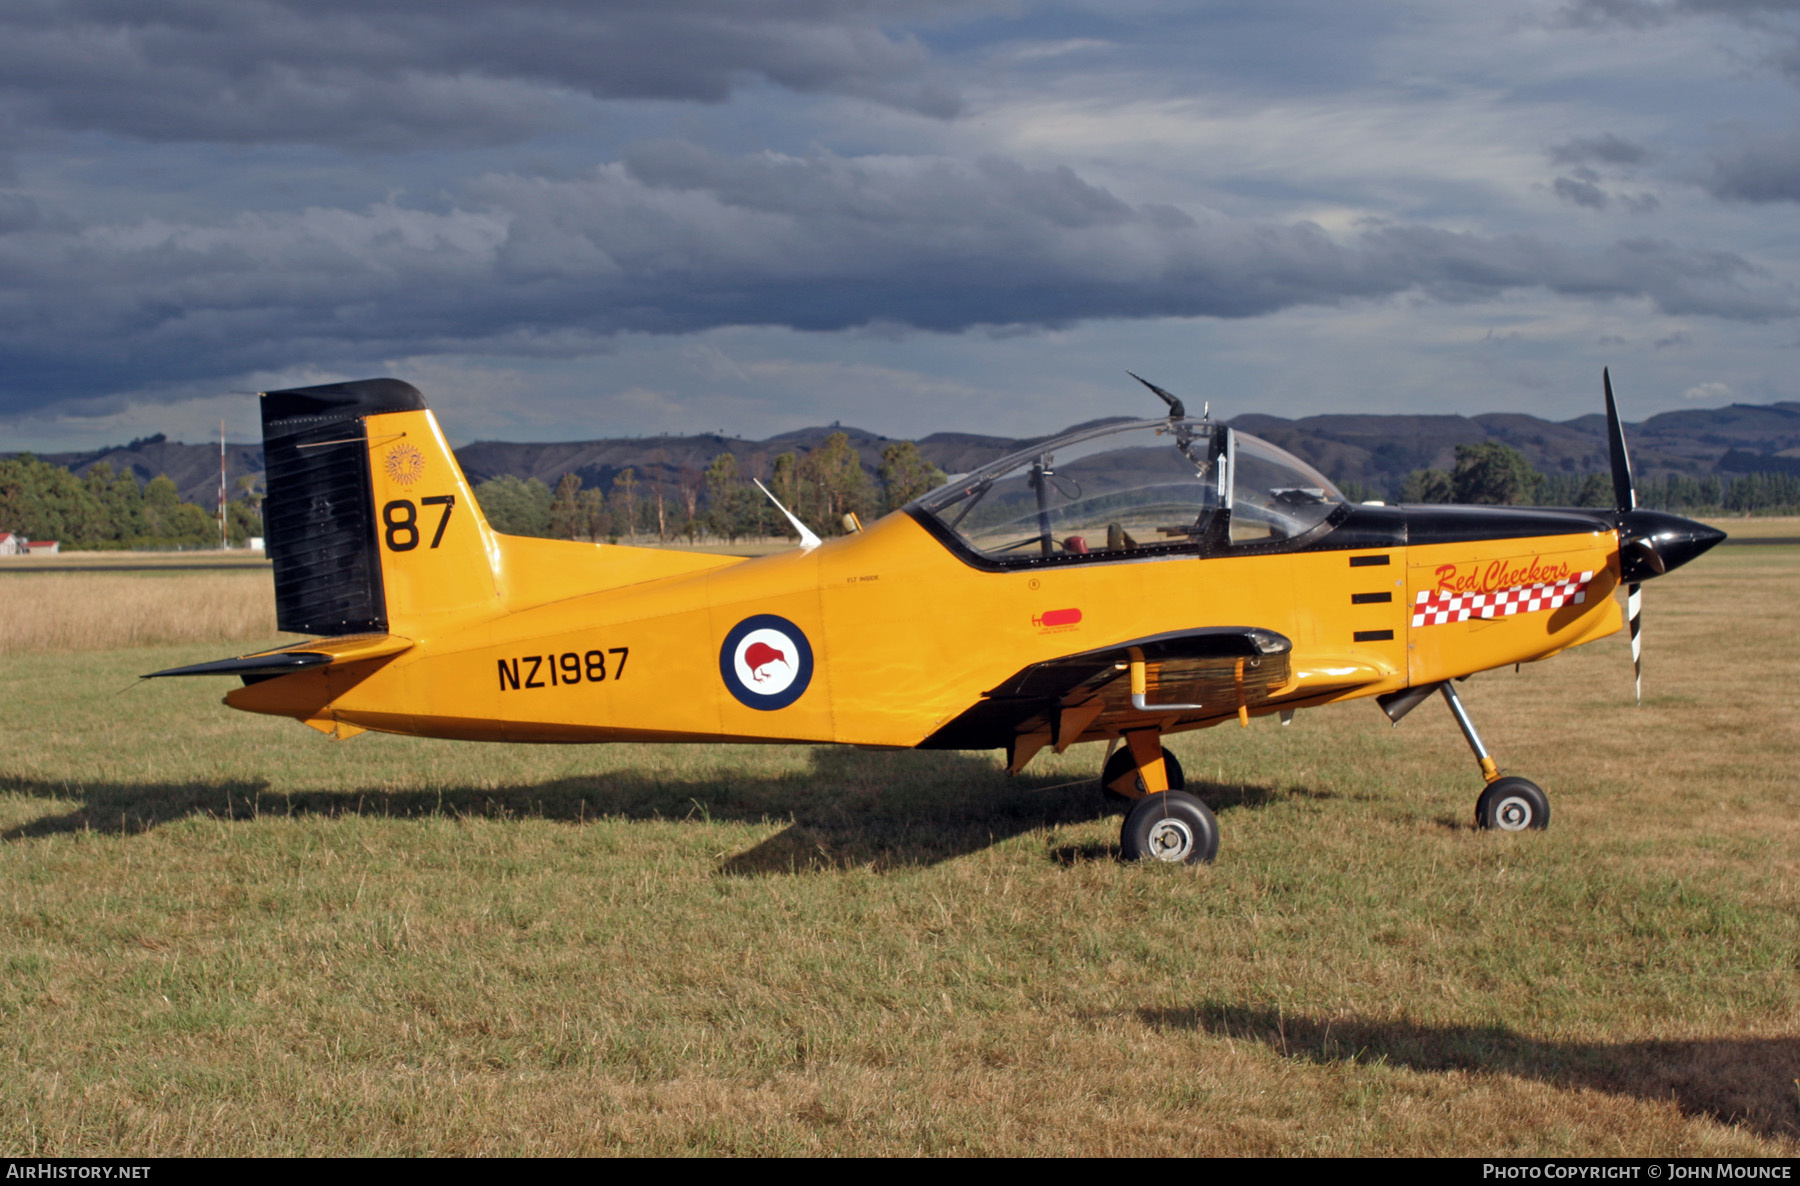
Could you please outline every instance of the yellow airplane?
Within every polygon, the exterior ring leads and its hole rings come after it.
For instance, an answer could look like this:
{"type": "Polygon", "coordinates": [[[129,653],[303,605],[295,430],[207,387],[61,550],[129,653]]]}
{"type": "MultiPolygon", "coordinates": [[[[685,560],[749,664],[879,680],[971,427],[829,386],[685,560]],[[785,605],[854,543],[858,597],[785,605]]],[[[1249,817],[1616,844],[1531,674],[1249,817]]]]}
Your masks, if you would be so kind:
{"type": "Polygon", "coordinates": [[[1160,740],[1172,733],[1372,696],[1393,720],[1440,693],[1461,727],[1487,781],[1475,805],[1478,826],[1515,831],[1547,825],[1550,804],[1535,783],[1500,775],[1455,692],[1456,677],[1543,658],[1621,629],[1615,588],[1629,584],[1635,658],[1638,584],[1710,549],[1724,533],[1672,515],[1638,509],[1609,377],[1606,395],[1617,507],[1610,511],[1353,504],[1313,468],[1266,442],[1187,411],[1160,387],[1168,416],[1077,429],[958,477],[862,530],[821,543],[800,522],[801,547],[757,558],[506,536],[491,529],[421,393],[404,381],[378,379],[268,392],[261,396],[268,493],[263,509],[281,631],[319,636],[275,650],[153,674],[241,676],[224,703],[246,711],[289,716],[340,739],[368,730],[441,738],[520,742],[760,742],[1003,750],[1015,774],[1041,749],[1108,742],[1100,785],[1129,801],[1120,844],[1125,858],[1204,863],[1217,854],[1218,824],[1160,740]]]}

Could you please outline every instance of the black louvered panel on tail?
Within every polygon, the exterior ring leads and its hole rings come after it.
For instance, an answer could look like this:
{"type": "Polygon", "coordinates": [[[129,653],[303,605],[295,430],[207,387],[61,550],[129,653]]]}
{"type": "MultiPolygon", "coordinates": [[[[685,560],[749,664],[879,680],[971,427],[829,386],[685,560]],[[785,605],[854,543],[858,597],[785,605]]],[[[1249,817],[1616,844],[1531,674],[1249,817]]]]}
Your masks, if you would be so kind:
{"type": "Polygon", "coordinates": [[[265,442],[268,495],[264,508],[266,545],[274,567],[278,629],[287,632],[330,636],[386,632],[387,626],[373,518],[365,427],[360,419],[331,423],[265,442]]]}
{"type": "Polygon", "coordinates": [[[267,495],[263,508],[266,544],[274,569],[278,628],[286,632],[330,636],[387,632],[387,615],[379,561],[365,416],[424,408],[422,397],[408,383],[381,379],[264,393],[262,399],[267,495]]]}

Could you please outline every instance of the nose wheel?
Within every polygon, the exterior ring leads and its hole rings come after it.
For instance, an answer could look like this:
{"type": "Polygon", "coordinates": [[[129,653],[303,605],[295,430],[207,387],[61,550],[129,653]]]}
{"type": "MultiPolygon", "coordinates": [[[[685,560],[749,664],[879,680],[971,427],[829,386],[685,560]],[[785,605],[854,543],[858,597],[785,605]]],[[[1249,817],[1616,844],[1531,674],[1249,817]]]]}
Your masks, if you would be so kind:
{"type": "Polygon", "coordinates": [[[1550,809],[1546,793],[1536,784],[1521,777],[1500,775],[1496,764],[1481,741],[1467,712],[1450,681],[1445,681],[1439,687],[1470,748],[1480,765],[1488,784],[1477,799],[1475,810],[1475,824],[1478,829],[1514,832],[1546,829],[1549,823],[1550,809]]]}
{"type": "Polygon", "coordinates": [[[1521,777],[1503,777],[1489,784],[1478,798],[1475,809],[1475,822],[1478,829],[1512,832],[1546,829],[1549,823],[1550,809],[1546,794],[1534,783],[1521,777]]]}

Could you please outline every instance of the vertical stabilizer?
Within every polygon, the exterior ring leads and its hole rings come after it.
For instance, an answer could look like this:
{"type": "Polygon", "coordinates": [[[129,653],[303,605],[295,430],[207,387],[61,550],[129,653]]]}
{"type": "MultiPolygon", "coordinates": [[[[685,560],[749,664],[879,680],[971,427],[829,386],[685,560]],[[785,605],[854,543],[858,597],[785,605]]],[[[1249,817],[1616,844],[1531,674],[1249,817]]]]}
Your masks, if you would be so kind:
{"type": "Polygon", "coordinates": [[[373,379],[264,393],[261,399],[268,489],[264,510],[266,540],[275,571],[278,626],[282,631],[329,636],[376,633],[409,635],[495,610],[495,544],[470,489],[419,390],[395,379],[373,379]]]}

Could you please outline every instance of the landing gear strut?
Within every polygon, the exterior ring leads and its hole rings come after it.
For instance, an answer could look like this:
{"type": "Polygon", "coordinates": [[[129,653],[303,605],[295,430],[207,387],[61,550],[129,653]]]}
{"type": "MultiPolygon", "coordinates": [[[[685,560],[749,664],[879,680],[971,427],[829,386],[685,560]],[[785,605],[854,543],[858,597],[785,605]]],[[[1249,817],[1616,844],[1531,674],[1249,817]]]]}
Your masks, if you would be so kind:
{"type": "Polygon", "coordinates": [[[1102,776],[1102,789],[1108,796],[1133,801],[1121,828],[1121,857],[1128,861],[1148,860],[1190,864],[1210,863],[1216,856],[1220,837],[1216,818],[1204,802],[1180,789],[1185,784],[1180,765],[1169,751],[1161,746],[1159,733],[1152,729],[1125,734],[1126,745],[1107,760],[1102,776]]]}
{"type": "MultiPolygon", "coordinates": [[[[1134,803],[1147,793],[1144,779],[1129,747],[1120,747],[1105,762],[1100,782],[1103,796],[1109,801],[1121,803],[1134,803]]],[[[1167,784],[1170,789],[1182,789],[1185,785],[1184,773],[1178,759],[1165,746],[1161,751],[1167,784]]]]}
{"type": "Polygon", "coordinates": [[[1494,761],[1482,742],[1451,681],[1446,680],[1438,687],[1480,766],[1487,785],[1476,802],[1475,821],[1477,829],[1510,831],[1543,830],[1549,825],[1550,807],[1545,792],[1533,782],[1520,777],[1502,777],[1494,761]]]}

